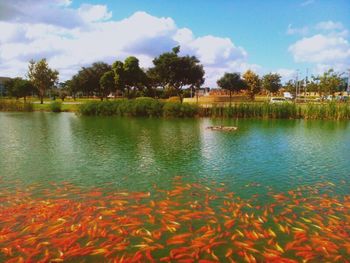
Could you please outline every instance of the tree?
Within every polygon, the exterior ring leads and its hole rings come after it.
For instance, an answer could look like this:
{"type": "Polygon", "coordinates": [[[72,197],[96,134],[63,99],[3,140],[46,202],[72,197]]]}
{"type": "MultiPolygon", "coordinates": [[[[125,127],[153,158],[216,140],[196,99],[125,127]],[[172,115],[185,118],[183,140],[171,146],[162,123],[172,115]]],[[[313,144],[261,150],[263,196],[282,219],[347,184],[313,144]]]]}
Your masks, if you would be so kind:
{"type": "Polygon", "coordinates": [[[275,73],[271,73],[264,75],[264,76],[262,80],[262,85],[264,89],[269,91],[271,93],[276,93],[282,86],[281,81],[281,77],[279,74],[275,73]]]}
{"type": "Polygon", "coordinates": [[[123,64],[124,82],[126,88],[129,96],[130,92],[130,90],[136,88],[140,90],[145,86],[146,76],[146,75],[140,67],[139,65],[139,61],[136,57],[132,56],[128,56],[130,57],[126,58],[123,64]]]}
{"type": "Polygon", "coordinates": [[[283,86],[283,87],[285,90],[286,91],[294,94],[295,92],[295,84],[293,80],[288,80],[283,86]]]}
{"type": "Polygon", "coordinates": [[[232,92],[238,92],[241,90],[246,88],[246,84],[244,80],[241,77],[239,73],[225,73],[224,76],[217,80],[217,85],[221,88],[227,90],[229,90],[230,98],[230,103],[231,105],[232,97],[232,92]]]}
{"type": "Polygon", "coordinates": [[[252,71],[251,70],[248,70],[244,73],[243,77],[247,85],[247,88],[250,96],[253,101],[254,99],[256,94],[258,94],[261,90],[261,81],[258,75],[252,71]]]}
{"type": "Polygon", "coordinates": [[[26,97],[31,95],[31,94],[34,90],[34,88],[31,82],[27,80],[20,78],[15,78],[5,82],[5,85],[7,89],[10,96],[13,96],[17,98],[15,99],[18,99],[22,97],[24,98],[24,101],[26,101],[26,97]]]}
{"type": "Polygon", "coordinates": [[[72,81],[76,82],[72,84],[78,84],[80,90],[89,95],[96,95],[100,97],[102,101],[104,97],[104,92],[100,84],[100,80],[104,73],[105,73],[111,70],[111,66],[103,62],[95,62],[89,67],[83,67],[73,79],[72,80],[72,81]]]}
{"type": "Polygon", "coordinates": [[[125,75],[124,66],[123,62],[119,61],[115,61],[112,66],[112,69],[114,73],[115,89],[116,87],[115,94],[115,98],[119,90],[122,94],[124,92],[125,88],[125,75]]]}
{"type": "Polygon", "coordinates": [[[103,97],[107,97],[109,93],[113,91],[115,86],[114,76],[114,72],[111,70],[112,71],[105,72],[100,79],[101,95],[101,99],[102,101],[103,97]]]}
{"type": "Polygon", "coordinates": [[[153,62],[154,66],[151,70],[153,76],[156,80],[155,82],[164,88],[174,88],[182,103],[183,98],[182,93],[183,86],[198,87],[204,83],[204,71],[203,66],[199,64],[199,60],[194,56],[179,56],[180,47],[175,47],[171,52],[167,52],[162,54],[154,59],[153,62]]]}
{"type": "Polygon", "coordinates": [[[323,73],[323,75],[319,76],[319,84],[321,92],[322,92],[334,95],[334,93],[338,91],[342,84],[341,74],[336,73],[333,69],[329,69],[328,71],[323,73]]]}
{"type": "Polygon", "coordinates": [[[36,89],[40,98],[41,104],[43,104],[43,99],[47,90],[51,88],[58,80],[58,75],[59,75],[58,71],[50,69],[46,60],[47,59],[42,59],[37,62],[36,63],[33,59],[29,63],[28,76],[33,85],[36,89]]]}

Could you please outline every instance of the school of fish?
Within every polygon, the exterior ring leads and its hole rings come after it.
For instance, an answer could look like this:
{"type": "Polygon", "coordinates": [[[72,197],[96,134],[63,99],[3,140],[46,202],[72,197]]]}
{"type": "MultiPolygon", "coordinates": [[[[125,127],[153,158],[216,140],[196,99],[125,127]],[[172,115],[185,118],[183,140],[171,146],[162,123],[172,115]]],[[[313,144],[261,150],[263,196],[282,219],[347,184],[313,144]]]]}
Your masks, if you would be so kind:
{"type": "Polygon", "coordinates": [[[5,189],[0,189],[0,262],[173,262],[187,263],[234,262],[350,262],[350,195],[341,195],[331,194],[324,189],[333,183],[327,182],[302,187],[282,193],[267,190],[265,197],[255,194],[248,198],[244,198],[226,190],[224,185],[213,183],[189,183],[177,176],[168,190],[154,186],[147,192],[136,192],[112,190],[103,188],[85,189],[69,183],[56,184],[46,189],[34,185],[29,187],[5,189]]]}

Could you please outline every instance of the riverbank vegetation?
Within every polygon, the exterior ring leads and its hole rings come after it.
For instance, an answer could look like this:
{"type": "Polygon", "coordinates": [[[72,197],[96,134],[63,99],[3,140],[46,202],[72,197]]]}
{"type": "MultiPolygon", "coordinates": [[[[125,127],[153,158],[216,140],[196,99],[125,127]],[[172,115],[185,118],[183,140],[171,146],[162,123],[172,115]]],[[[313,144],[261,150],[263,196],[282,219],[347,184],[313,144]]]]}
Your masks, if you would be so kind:
{"type": "Polygon", "coordinates": [[[262,118],[285,119],[317,119],[340,120],[350,120],[350,104],[341,104],[332,102],[319,104],[306,104],[284,103],[279,104],[261,103],[236,103],[226,106],[218,106],[214,105],[210,107],[205,107],[194,104],[175,102],[164,102],[150,98],[138,98],[134,100],[129,100],[125,99],[121,100],[97,102],[97,101],[84,103],[79,108],[79,114],[87,116],[123,116],[146,117],[202,117],[225,118],[262,118]]]}
{"type": "Polygon", "coordinates": [[[29,112],[34,110],[33,104],[29,102],[23,102],[25,103],[15,100],[0,100],[0,111],[12,111],[25,112],[29,112]]]}

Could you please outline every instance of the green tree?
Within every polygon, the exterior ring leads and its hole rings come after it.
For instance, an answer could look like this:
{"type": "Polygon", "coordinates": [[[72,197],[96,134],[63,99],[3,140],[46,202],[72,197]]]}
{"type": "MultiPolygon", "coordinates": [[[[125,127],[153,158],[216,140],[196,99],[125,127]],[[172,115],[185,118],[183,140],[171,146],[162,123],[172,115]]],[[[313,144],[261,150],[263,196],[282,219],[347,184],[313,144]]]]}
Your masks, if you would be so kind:
{"type": "Polygon", "coordinates": [[[4,82],[10,96],[16,97],[16,99],[18,99],[22,97],[24,98],[24,101],[26,101],[26,97],[31,95],[34,90],[34,88],[31,82],[27,80],[20,78],[9,79],[11,80],[4,82]]]}
{"type": "Polygon", "coordinates": [[[77,84],[79,85],[79,89],[86,94],[91,95],[96,95],[103,99],[103,91],[100,82],[101,77],[107,72],[111,70],[111,66],[103,62],[95,62],[89,67],[83,67],[78,73],[76,77],[77,84]]]}
{"type": "Polygon", "coordinates": [[[294,94],[295,92],[295,84],[293,80],[288,80],[283,86],[283,87],[285,90],[286,91],[287,91],[294,94]]]}
{"type": "Polygon", "coordinates": [[[179,56],[180,47],[174,47],[172,52],[168,52],[164,53],[157,57],[153,61],[154,66],[151,70],[154,78],[154,81],[164,88],[174,88],[182,103],[183,98],[182,94],[182,90],[184,86],[194,87],[198,87],[204,83],[204,71],[203,66],[199,64],[199,60],[194,56],[179,56]]]}
{"type": "Polygon", "coordinates": [[[125,75],[124,66],[123,62],[119,61],[115,61],[112,66],[112,69],[114,73],[115,88],[116,88],[115,92],[115,96],[119,93],[117,92],[123,93],[125,89],[126,84],[125,83],[125,75]]]}
{"type": "Polygon", "coordinates": [[[243,77],[247,85],[247,88],[250,96],[253,101],[254,99],[256,94],[258,94],[261,90],[261,81],[258,75],[252,71],[251,70],[247,70],[243,75],[243,77]]]}
{"type": "Polygon", "coordinates": [[[33,60],[29,61],[28,76],[33,85],[36,89],[40,98],[41,104],[43,104],[43,99],[47,90],[53,87],[54,85],[58,80],[58,75],[59,75],[58,71],[50,69],[46,60],[47,59],[42,59],[37,62],[33,60]]]}
{"type": "Polygon", "coordinates": [[[271,73],[264,75],[262,81],[262,87],[266,90],[273,94],[274,93],[278,92],[278,91],[282,86],[281,81],[281,77],[279,74],[275,73],[271,73]]]}
{"type": "Polygon", "coordinates": [[[336,73],[333,69],[329,69],[328,71],[323,73],[323,75],[319,76],[319,84],[320,90],[321,92],[330,94],[334,95],[335,92],[339,91],[340,88],[342,84],[342,81],[341,74],[336,73]]]}
{"type": "Polygon", "coordinates": [[[217,85],[221,88],[227,90],[229,90],[230,98],[230,105],[232,101],[232,92],[238,92],[247,87],[245,82],[241,77],[239,73],[226,73],[218,80],[217,81],[217,85]]]}
{"type": "Polygon", "coordinates": [[[103,99],[103,97],[107,97],[110,92],[114,91],[115,85],[114,75],[114,71],[110,70],[110,71],[104,73],[101,78],[100,81],[101,93],[100,97],[102,101],[103,99]]]}
{"type": "Polygon", "coordinates": [[[146,75],[139,65],[139,61],[136,57],[132,56],[128,56],[130,57],[126,58],[123,64],[124,83],[127,90],[127,94],[129,97],[130,91],[131,89],[135,89],[142,90],[145,85],[146,79],[146,75]]]}

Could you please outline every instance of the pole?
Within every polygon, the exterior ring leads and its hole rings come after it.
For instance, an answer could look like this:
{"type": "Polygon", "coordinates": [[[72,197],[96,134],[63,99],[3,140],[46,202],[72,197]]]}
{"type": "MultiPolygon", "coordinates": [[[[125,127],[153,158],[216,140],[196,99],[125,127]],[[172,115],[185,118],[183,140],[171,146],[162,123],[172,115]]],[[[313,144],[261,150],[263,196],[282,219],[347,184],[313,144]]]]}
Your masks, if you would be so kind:
{"type": "Polygon", "coordinates": [[[350,70],[349,68],[348,80],[347,85],[348,83],[347,88],[347,92],[349,96],[350,92],[350,70]]]}
{"type": "Polygon", "coordinates": [[[306,102],[306,94],[307,90],[308,78],[308,68],[306,68],[306,72],[305,85],[304,94],[305,92],[304,97],[304,102],[306,102]]]}
{"type": "Polygon", "coordinates": [[[299,83],[298,79],[299,75],[298,77],[299,73],[299,69],[297,69],[296,72],[297,72],[296,75],[296,84],[295,82],[296,86],[295,88],[296,88],[295,102],[297,102],[298,92],[298,83],[299,83]]]}

